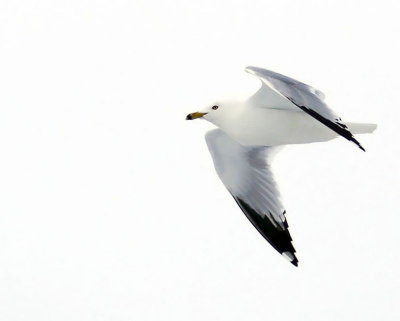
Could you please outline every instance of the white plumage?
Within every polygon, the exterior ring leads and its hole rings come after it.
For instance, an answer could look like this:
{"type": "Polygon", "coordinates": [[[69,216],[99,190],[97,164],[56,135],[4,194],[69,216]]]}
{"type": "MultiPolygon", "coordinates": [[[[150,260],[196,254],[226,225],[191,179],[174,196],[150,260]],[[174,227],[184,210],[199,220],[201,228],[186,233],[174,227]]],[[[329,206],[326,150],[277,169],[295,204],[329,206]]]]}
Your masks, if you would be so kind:
{"type": "Polygon", "coordinates": [[[280,145],[309,143],[327,141],[340,136],[356,144],[360,149],[365,150],[352,134],[370,133],[377,128],[375,124],[346,123],[328,107],[324,101],[325,95],[313,87],[274,72],[255,67],[247,67],[246,71],[259,77],[262,82],[261,88],[245,101],[218,101],[199,112],[189,114],[186,119],[204,118],[220,128],[207,132],[206,141],[218,175],[239,206],[251,222],[271,245],[294,265],[298,264],[285,216],[285,211],[280,199],[279,192],[270,168],[272,157],[280,145]]]}
{"type": "Polygon", "coordinates": [[[280,199],[279,193],[270,168],[271,157],[278,147],[244,146],[231,139],[222,130],[216,129],[206,133],[206,141],[214,162],[215,168],[218,175],[230,193],[244,200],[254,208],[258,212],[264,213],[269,216],[275,226],[280,225],[283,229],[285,220],[283,213],[284,209],[280,199]]]}

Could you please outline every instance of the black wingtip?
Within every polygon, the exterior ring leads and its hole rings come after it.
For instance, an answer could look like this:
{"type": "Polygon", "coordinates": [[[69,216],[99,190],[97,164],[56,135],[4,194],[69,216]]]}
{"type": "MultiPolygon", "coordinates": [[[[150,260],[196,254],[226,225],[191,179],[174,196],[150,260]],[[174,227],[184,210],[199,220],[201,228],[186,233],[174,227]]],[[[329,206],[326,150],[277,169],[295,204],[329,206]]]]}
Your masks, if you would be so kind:
{"type": "Polygon", "coordinates": [[[274,225],[272,221],[265,215],[260,214],[255,211],[251,206],[238,197],[232,195],[237,203],[244,213],[249,220],[262,236],[286,259],[291,263],[296,266],[298,265],[298,261],[295,255],[295,250],[292,244],[292,239],[289,232],[287,228],[288,226],[285,219],[284,228],[279,227],[279,225],[274,225]]]}
{"type": "Polygon", "coordinates": [[[366,151],[360,143],[361,142],[358,142],[352,135],[351,139],[348,140],[350,140],[359,147],[362,151],[366,152],[366,151]]]}
{"type": "Polygon", "coordinates": [[[354,138],[353,134],[349,131],[348,127],[343,123],[342,124],[340,119],[337,119],[336,123],[326,118],[319,114],[315,111],[305,106],[300,105],[295,102],[293,98],[289,97],[286,98],[292,102],[292,103],[311,116],[322,123],[335,132],[339,135],[356,144],[359,148],[365,152],[365,150],[358,141],[354,138]]]}

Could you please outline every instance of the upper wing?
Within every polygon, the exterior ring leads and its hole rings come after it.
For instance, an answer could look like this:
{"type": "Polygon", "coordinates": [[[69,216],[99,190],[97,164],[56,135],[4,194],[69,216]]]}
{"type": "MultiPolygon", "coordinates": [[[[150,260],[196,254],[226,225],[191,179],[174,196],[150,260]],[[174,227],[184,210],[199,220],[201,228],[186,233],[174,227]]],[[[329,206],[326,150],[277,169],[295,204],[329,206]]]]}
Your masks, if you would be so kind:
{"type": "Polygon", "coordinates": [[[288,226],[285,216],[285,211],[281,203],[279,193],[270,168],[270,159],[277,147],[243,146],[232,139],[219,129],[215,129],[206,133],[206,141],[214,162],[214,165],[218,175],[239,206],[251,222],[262,235],[276,250],[287,258],[293,264],[297,266],[298,261],[295,255],[295,250],[291,242],[292,240],[288,230],[288,226]]]}
{"type": "Polygon", "coordinates": [[[331,110],[324,101],[325,95],[318,90],[308,85],[283,75],[264,69],[256,67],[248,67],[244,70],[259,77],[263,84],[261,88],[250,98],[257,106],[271,108],[293,109],[297,110],[299,108],[337,133],[350,141],[354,142],[359,148],[365,151],[361,145],[354,137],[340,117],[331,110]]]}

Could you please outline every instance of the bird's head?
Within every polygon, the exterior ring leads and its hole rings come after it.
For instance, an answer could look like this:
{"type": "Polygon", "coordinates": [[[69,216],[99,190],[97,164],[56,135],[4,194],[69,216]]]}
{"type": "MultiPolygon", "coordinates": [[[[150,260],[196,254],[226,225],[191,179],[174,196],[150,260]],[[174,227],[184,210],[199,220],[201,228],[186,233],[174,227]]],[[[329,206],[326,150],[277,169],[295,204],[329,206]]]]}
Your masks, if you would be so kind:
{"type": "Polygon", "coordinates": [[[186,116],[186,120],[193,120],[199,118],[204,119],[218,126],[219,126],[234,113],[234,112],[240,104],[235,101],[227,100],[225,101],[220,101],[214,102],[203,109],[197,112],[191,113],[186,116]]]}

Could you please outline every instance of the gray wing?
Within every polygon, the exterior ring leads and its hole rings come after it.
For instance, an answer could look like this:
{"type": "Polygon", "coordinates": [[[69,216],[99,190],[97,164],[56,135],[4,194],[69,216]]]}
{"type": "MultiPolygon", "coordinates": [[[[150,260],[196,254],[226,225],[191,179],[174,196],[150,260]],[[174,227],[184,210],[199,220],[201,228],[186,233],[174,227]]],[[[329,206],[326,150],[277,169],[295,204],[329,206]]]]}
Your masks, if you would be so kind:
{"type": "Polygon", "coordinates": [[[270,168],[270,162],[273,155],[278,147],[242,146],[219,129],[215,129],[206,133],[206,141],[213,160],[216,171],[218,175],[241,209],[250,221],[260,233],[273,247],[293,264],[297,266],[298,261],[295,255],[295,250],[292,244],[292,239],[288,230],[288,225],[285,216],[285,211],[281,202],[279,192],[270,168]]]}
{"type": "Polygon", "coordinates": [[[278,73],[257,67],[248,67],[244,70],[258,77],[262,82],[262,87],[249,99],[252,103],[260,107],[296,110],[300,109],[308,114],[348,140],[353,142],[361,149],[365,151],[361,145],[354,137],[345,124],[341,119],[324,101],[325,96],[322,92],[308,85],[278,73]]]}

